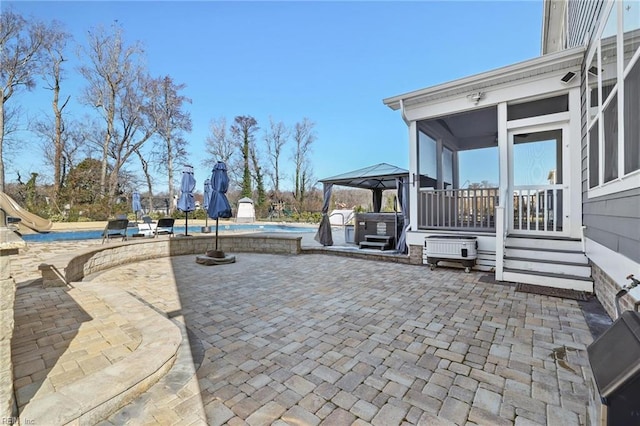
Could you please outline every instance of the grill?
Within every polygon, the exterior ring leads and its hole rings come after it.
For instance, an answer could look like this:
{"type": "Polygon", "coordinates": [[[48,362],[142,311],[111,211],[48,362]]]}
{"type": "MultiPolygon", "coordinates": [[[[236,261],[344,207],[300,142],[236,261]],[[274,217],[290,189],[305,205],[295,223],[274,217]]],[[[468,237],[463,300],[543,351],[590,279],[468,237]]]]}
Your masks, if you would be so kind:
{"type": "Polygon", "coordinates": [[[640,414],[640,407],[638,403],[638,395],[640,395],[640,313],[632,311],[625,311],[606,332],[590,345],[587,349],[590,365],[603,403],[607,408],[607,425],[626,425],[639,424],[640,414]]]}

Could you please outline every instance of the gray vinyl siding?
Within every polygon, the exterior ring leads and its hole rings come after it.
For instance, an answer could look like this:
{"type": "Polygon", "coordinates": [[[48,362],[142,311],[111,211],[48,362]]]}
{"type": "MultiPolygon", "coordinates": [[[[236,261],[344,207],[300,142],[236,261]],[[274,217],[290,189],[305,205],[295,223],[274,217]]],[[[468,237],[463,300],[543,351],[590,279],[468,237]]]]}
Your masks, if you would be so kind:
{"type": "Polygon", "coordinates": [[[586,227],[586,237],[636,262],[640,263],[640,187],[628,191],[612,194],[594,199],[586,200],[583,205],[583,223],[586,227]]]}
{"type": "Polygon", "coordinates": [[[567,10],[567,48],[570,48],[584,45],[586,35],[591,36],[593,33],[604,4],[604,0],[569,0],[567,10]]]}
{"type": "MultiPolygon", "coordinates": [[[[640,188],[633,189],[596,198],[588,198],[588,155],[587,132],[586,79],[587,57],[582,66],[581,102],[581,135],[582,139],[581,152],[583,207],[583,223],[586,237],[640,264],[640,188]]],[[[591,39],[597,27],[597,23],[603,7],[604,1],[598,1],[570,0],[568,9],[569,31],[568,39],[569,47],[583,44],[585,35],[589,34],[591,39]]],[[[589,47],[593,40],[589,39],[589,47]]]]}

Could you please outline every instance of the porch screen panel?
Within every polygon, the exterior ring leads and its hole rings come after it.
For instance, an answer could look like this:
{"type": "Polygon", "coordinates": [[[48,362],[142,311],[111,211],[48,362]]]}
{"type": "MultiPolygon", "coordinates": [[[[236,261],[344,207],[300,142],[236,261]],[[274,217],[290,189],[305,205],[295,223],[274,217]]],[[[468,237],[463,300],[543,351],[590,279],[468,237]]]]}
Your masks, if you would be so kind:
{"type": "Polygon", "coordinates": [[[597,120],[592,127],[589,132],[589,187],[593,188],[599,185],[599,138],[598,134],[599,130],[599,123],[597,120]]]}
{"type": "Polygon", "coordinates": [[[637,59],[626,77],[624,81],[624,161],[624,173],[626,174],[640,169],[640,118],[640,86],[640,59],[637,59]]]}
{"type": "Polygon", "coordinates": [[[608,182],[618,177],[618,117],[617,96],[614,95],[604,110],[603,119],[604,149],[604,182],[608,182]]]}

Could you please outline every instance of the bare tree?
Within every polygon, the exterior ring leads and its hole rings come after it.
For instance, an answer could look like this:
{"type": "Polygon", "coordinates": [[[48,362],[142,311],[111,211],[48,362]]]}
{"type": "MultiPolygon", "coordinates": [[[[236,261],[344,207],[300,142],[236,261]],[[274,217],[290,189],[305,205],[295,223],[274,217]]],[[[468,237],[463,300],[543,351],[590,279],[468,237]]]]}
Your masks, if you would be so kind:
{"type": "MultiPolygon", "coordinates": [[[[16,91],[23,89],[30,90],[35,87],[35,78],[41,67],[45,44],[51,35],[51,29],[41,22],[28,22],[20,15],[10,10],[3,10],[0,14],[0,191],[4,191],[5,187],[4,156],[3,158],[5,132],[6,104],[16,91]]],[[[5,213],[0,210],[0,227],[5,225],[5,213]]]]}
{"type": "Polygon", "coordinates": [[[243,164],[242,186],[241,195],[243,197],[252,197],[252,186],[250,162],[251,154],[251,147],[255,139],[255,132],[259,129],[256,120],[251,116],[235,116],[234,123],[231,127],[231,132],[235,142],[241,149],[243,164]]]}
{"type": "Polygon", "coordinates": [[[256,183],[257,199],[256,204],[261,214],[265,214],[266,193],[264,185],[264,173],[260,164],[259,155],[256,147],[254,142],[250,147],[250,155],[252,164],[253,178],[256,183]]]}
{"type": "Polygon", "coordinates": [[[98,110],[105,122],[106,130],[103,134],[100,183],[102,194],[114,197],[120,185],[120,173],[128,159],[156,132],[155,123],[148,113],[150,90],[150,79],[145,75],[142,63],[143,50],[138,43],[128,46],[124,42],[122,29],[114,24],[110,34],[100,26],[97,30],[89,32],[88,45],[83,54],[88,58],[89,64],[79,68],[88,83],[84,96],[84,102],[98,110]],[[109,164],[109,157],[114,164],[109,164]]]}
{"type": "Polygon", "coordinates": [[[52,91],[53,126],[49,127],[41,121],[36,122],[37,131],[50,141],[47,152],[53,151],[51,162],[53,169],[53,200],[57,201],[63,181],[63,158],[66,139],[63,112],[70,100],[70,95],[61,102],[60,97],[61,89],[60,85],[64,77],[62,64],[65,60],[65,51],[70,35],[63,30],[60,23],[54,21],[50,38],[44,47],[45,51],[42,74],[46,84],[45,88],[52,91]],[[50,132],[48,136],[44,133],[46,131],[50,132]]]}
{"type": "Polygon", "coordinates": [[[292,138],[295,144],[293,154],[293,159],[295,164],[294,185],[294,195],[301,207],[304,202],[305,192],[310,186],[312,179],[310,157],[312,145],[317,138],[313,129],[316,124],[305,117],[302,121],[295,124],[292,138]]]}
{"type": "MultiPolygon", "coordinates": [[[[117,139],[128,141],[131,136],[131,129],[128,117],[124,119],[123,114],[129,116],[125,102],[132,103],[127,97],[137,95],[134,89],[141,76],[142,71],[137,63],[139,58],[142,54],[142,48],[137,44],[126,46],[123,37],[123,31],[118,25],[114,24],[110,33],[103,26],[88,32],[88,43],[81,53],[88,60],[88,64],[80,67],[80,72],[87,81],[88,85],[85,89],[83,99],[84,103],[95,108],[99,112],[106,124],[106,131],[103,135],[101,160],[100,183],[101,194],[105,195],[111,193],[111,179],[108,175],[109,156],[115,157],[116,162],[123,159],[116,151],[117,139]],[[119,127],[117,122],[122,123],[119,127]]],[[[114,164],[112,171],[117,173],[121,165],[114,164]]],[[[136,111],[132,104],[129,110],[136,111]]]]}
{"type": "Polygon", "coordinates": [[[217,161],[222,161],[228,164],[235,153],[235,146],[232,140],[227,133],[227,122],[225,117],[221,117],[216,119],[215,118],[210,121],[209,127],[210,133],[206,138],[206,151],[209,157],[203,160],[203,164],[209,166],[213,167],[217,161]]]}
{"type": "MultiPolygon", "coordinates": [[[[175,84],[170,76],[166,76],[161,78],[150,80],[149,85],[150,102],[148,110],[156,128],[158,139],[160,143],[155,145],[160,148],[155,151],[158,170],[167,170],[169,194],[169,198],[173,200],[174,192],[174,165],[178,162],[186,159],[186,149],[187,141],[182,135],[186,132],[191,132],[192,124],[189,113],[184,110],[184,105],[192,100],[178,93],[187,86],[183,84],[175,84]]],[[[152,189],[150,185],[150,179],[146,177],[149,184],[149,196],[152,197],[152,189]]]]}
{"type": "Polygon", "coordinates": [[[220,117],[211,120],[209,126],[210,133],[207,135],[205,149],[208,154],[206,158],[202,160],[202,165],[212,168],[218,160],[226,163],[230,181],[233,185],[237,185],[241,180],[242,175],[238,171],[242,169],[242,163],[239,158],[238,151],[241,147],[237,145],[233,138],[227,131],[228,129],[226,117],[220,117]]]}
{"type": "Polygon", "coordinates": [[[289,130],[282,121],[276,122],[270,117],[270,124],[269,128],[265,133],[264,138],[266,145],[268,158],[271,169],[268,173],[271,179],[275,193],[280,194],[280,158],[283,148],[287,142],[291,132],[289,130]]]}

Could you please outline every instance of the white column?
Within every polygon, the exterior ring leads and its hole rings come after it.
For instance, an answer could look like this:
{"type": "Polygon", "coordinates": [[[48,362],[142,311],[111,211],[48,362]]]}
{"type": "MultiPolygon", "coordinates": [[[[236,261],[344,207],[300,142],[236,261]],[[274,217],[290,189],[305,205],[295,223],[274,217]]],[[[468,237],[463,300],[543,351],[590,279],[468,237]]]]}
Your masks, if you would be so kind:
{"type": "Polygon", "coordinates": [[[408,123],[409,139],[409,179],[410,185],[409,196],[410,230],[418,230],[418,193],[420,185],[419,183],[418,166],[419,150],[418,146],[417,125],[416,121],[412,121],[408,123]]]}
{"type": "Polygon", "coordinates": [[[511,195],[509,189],[510,171],[507,126],[507,104],[503,102],[497,105],[499,158],[499,205],[496,209],[496,238],[495,243],[496,259],[495,278],[499,281],[503,279],[505,239],[509,222],[508,215],[510,211],[510,199],[511,195]]]}
{"type": "Polygon", "coordinates": [[[570,228],[569,232],[571,237],[581,238],[582,234],[582,181],[581,128],[581,109],[580,88],[577,87],[570,90],[569,95],[569,106],[570,120],[567,133],[567,137],[563,139],[563,185],[564,191],[569,191],[569,197],[563,197],[565,201],[564,210],[565,220],[569,220],[570,228]]]}

